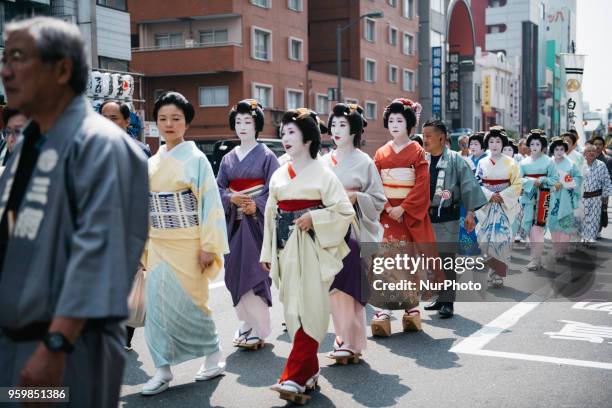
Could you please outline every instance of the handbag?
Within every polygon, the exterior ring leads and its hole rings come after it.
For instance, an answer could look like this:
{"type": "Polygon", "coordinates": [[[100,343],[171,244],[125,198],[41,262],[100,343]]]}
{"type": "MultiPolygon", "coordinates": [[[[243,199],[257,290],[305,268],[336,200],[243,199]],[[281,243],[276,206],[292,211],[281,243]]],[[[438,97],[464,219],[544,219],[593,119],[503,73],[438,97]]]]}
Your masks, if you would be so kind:
{"type": "Polygon", "coordinates": [[[129,316],[125,324],[128,326],[135,328],[144,326],[145,320],[145,269],[140,265],[136,273],[128,299],[128,304],[129,316]]]}

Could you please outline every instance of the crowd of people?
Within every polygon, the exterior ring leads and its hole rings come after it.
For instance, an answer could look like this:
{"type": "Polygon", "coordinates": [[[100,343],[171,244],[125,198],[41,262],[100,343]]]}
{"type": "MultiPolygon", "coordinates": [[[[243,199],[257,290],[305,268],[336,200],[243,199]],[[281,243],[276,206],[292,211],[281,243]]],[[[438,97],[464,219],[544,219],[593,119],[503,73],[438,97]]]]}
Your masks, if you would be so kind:
{"type": "MultiPolygon", "coordinates": [[[[587,140],[582,153],[578,149],[580,135],[572,131],[551,139],[537,128],[515,144],[500,126],[459,139],[460,152],[451,151],[445,122],[429,119],[419,128],[421,105],[406,98],[395,99],[383,110],[383,123],[391,138],[372,158],[361,150],[367,123],[360,105],[336,103],[324,124],[317,113],[307,108],[286,111],[281,120],[281,139],[287,155],[279,159],[257,139],[266,119],[261,104],[252,99],[241,100],[229,111],[228,124],[241,143],[223,158],[216,178],[205,155],[184,136],[196,113],[192,104],[178,92],[165,92],[155,102],[153,116],[166,143],[154,154],[126,134],[130,109],[121,102],[107,101],[94,113],[84,95],[88,66],[83,40],[76,26],[41,16],[8,25],[2,76],[11,110],[5,110],[7,135],[24,134],[11,148],[0,182],[0,386],[71,386],[71,401],[78,406],[116,406],[125,356],[122,347],[131,348],[132,327],[126,340],[123,322],[129,315],[127,300],[137,268],[145,271],[144,337],[157,372],[142,387],[143,396],[165,392],[173,378],[172,367],[188,360],[203,359],[194,379],[202,382],[222,375],[225,365],[213,313],[208,306],[209,284],[222,270],[237,318],[233,346],[255,351],[263,347],[271,332],[270,309],[276,303],[270,287],[276,285],[292,349],[277,384],[270,387],[284,399],[304,404],[319,380],[318,350],[332,320],[336,337],[329,357],[342,364],[359,361],[367,346],[366,304],[378,306],[370,325],[373,336],[390,336],[393,310],[402,310],[403,331],[421,331],[420,290],[409,290],[395,301],[376,301],[368,276],[371,244],[388,244],[384,251],[454,257],[484,254],[490,286],[500,288],[508,271],[511,244],[517,239],[531,243],[530,271],[542,268],[544,235],[550,231],[557,260],[563,260],[571,242],[594,243],[606,221],[607,197],[612,193],[610,159],[605,155],[603,139],[587,140]],[[329,133],[336,148],[321,156],[320,147],[323,133],[329,133]],[[422,129],[422,139],[413,137],[416,129],[422,129]]],[[[425,310],[437,310],[440,319],[454,316],[455,290],[440,291],[425,310]]],[[[406,279],[458,280],[455,272],[447,270],[420,271],[406,279]]]]}

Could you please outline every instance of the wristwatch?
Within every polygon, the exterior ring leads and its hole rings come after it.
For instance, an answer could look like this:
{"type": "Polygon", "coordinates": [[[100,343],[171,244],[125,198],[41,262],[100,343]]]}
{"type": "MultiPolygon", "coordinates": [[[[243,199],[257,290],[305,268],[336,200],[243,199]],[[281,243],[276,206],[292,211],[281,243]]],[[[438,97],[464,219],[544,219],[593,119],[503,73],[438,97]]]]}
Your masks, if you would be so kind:
{"type": "Polygon", "coordinates": [[[52,352],[64,352],[69,353],[73,351],[73,346],[64,335],[60,332],[48,332],[44,339],[44,343],[48,350],[52,352]]]}

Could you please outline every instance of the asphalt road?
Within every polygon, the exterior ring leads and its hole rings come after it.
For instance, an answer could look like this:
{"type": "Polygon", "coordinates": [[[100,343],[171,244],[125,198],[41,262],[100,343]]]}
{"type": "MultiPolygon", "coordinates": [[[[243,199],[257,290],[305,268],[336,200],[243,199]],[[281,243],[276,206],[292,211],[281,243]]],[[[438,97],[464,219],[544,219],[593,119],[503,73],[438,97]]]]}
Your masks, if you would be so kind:
{"type": "MultiPolygon", "coordinates": [[[[528,251],[514,250],[512,267],[504,289],[488,289],[492,301],[456,303],[454,319],[439,320],[434,312],[423,312],[423,332],[401,334],[401,313],[396,311],[392,326],[394,334],[389,338],[369,338],[362,363],[350,366],[336,366],[324,355],[332,349],[333,327],[319,350],[321,373],[318,390],[312,393],[310,407],[493,407],[612,407],[612,266],[612,228],[607,228],[596,251],[577,253],[564,264],[549,264],[546,271],[536,274],[541,282],[575,282],[568,292],[577,292],[579,296],[564,300],[553,292],[559,285],[542,285],[535,292],[533,282],[529,283],[523,267],[530,260],[528,251]],[[596,273],[571,276],[576,264],[589,261],[598,263],[596,273]]],[[[141,387],[155,371],[145,343],[142,329],[137,330],[133,341],[134,351],[127,353],[128,361],[122,388],[121,405],[127,407],[282,407],[288,405],[269,389],[281,373],[290,350],[290,339],[282,330],[282,309],[278,301],[272,309],[273,330],[265,349],[255,352],[234,349],[230,343],[237,324],[229,293],[222,284],[213,285],[210,301],[228,367],[224,376],[207,382],[194,382],[194,376],[203,360],[189,361],[173,368],[174,379],[169,390],[157,396],[145,397],[140,395],[141,387]]],[[[368,306],[368,320],[374,313],[368,306]]]]}

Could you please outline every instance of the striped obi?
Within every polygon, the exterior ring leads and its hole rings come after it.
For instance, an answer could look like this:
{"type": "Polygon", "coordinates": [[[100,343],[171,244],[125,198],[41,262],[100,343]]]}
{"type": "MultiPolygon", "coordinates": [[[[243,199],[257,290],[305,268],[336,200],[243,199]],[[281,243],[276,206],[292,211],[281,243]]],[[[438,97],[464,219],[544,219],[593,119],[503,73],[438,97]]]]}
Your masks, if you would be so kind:
{"type": "Polygon", "coordinates": [[[187,228],[194,227],[199,225],[198,214],[198,203],[197,199],[191,190],[187,189],[176,192],[149,192],[150,219],[152,228],[159,229],[168,229],[187,228]]]}
{"type": "MultiPolygon", "coordinates": [[[[259,196],[262,192],[264,188],[265,184],[265,179],[235,179],[230,181],[229,188],[232,193],[241,193],[246,195],[253,199],[259,196]]],[[[236,220],[240,220],[243,216],[243,212],[242,208],[238,207],[236,220]]]]}
{"type": "Polygon", "coordinates": [[[482,185],[490,191],[496,193],[504,190],[508,187],[510,186],[510,179],[482,179],[482,185]]]}
{"type": "Polygon", "coordinates": [[[413,167],[409,168],[400,168],[382,169],[381,174],[385,195],[389,199],[405,199],[415,184],[415,172],[413,167]]]}

